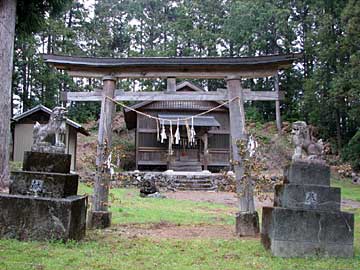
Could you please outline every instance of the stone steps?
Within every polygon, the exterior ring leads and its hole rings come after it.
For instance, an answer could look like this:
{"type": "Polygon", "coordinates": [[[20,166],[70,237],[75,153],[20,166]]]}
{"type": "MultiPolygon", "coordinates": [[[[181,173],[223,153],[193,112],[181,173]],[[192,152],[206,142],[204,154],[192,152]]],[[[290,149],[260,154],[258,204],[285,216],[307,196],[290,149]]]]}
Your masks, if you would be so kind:
{"type": "Polygon", "coordinates": [[[199,178],[193,177],[195,178],[177,179],[175,181],[175,185],[177,189],[177,190],[181,190],[206,191],[214,191],[217,189],[209,178],[199,178]]]}

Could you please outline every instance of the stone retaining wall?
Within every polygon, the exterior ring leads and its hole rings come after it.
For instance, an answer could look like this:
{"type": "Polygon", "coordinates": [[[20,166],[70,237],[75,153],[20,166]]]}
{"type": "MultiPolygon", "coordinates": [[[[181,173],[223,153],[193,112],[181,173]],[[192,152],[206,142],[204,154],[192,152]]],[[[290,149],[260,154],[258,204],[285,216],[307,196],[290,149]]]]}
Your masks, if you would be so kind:
{"type": "Polygon", "coordinates": [[[166,172],[147,172],[133,171],[131,172],[125,172],[119,173],[112,179],[117,179],[112,182],[112,186],[117,187],[122,187],[127,188],[132,187],[137,188],[141,187],[141,184],[146,180],[154,179],[157,187],[161,190],[165,191],[168,190],[176,190],[180,181],[194,181],[199,180],[206,179],[210,180],[213,185],[215,191],[235,191],[234,178],[231,173],[228,174],[216,173],[198,172],[200,173],[186,172],[174,172],[170,173],[166,172]]]}

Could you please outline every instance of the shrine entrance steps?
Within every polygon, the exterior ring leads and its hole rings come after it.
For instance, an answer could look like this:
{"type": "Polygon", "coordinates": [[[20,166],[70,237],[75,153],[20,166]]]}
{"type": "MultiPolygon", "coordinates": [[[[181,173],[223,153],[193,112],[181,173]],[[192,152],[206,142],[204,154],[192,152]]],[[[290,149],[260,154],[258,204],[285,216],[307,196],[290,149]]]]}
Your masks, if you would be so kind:
{"type": "Polygon", "coordinates": [[[177,179],[175,182],[176,189],[180,191],[216,191],[217,189],[216,187],[209,178],[205,179],[198,179],[194,178],[192,179],[177,179]]]}

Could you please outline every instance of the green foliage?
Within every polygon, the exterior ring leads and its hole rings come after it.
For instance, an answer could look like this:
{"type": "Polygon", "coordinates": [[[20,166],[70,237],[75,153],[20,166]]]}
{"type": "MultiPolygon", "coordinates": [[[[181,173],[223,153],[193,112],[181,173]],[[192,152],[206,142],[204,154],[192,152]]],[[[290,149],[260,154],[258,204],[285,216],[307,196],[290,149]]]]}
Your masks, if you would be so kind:
{"type": "Polygon", "coordinates": [[[331,186],[341,188],[341,196],[343,199],[352,200],[359,202],[360,202],[360,186],[356,184],[353,184],[350,179],[346,179],[346,178],[341,180],[333,179],[331,181],[331,186]]]}
{"type": "Polygon", "coordinates": [[[68,110],[68,117],[71,119],[80,123],[85,123],[91,121],[97,120],[100,113],[100,106],[99,102],[78,102],[71,104],[71,105],[68,110]]]}
{"type": "Polygon", "coordinates": [[[356,134],[351,138],[349,142],[344,148],[342,152],[342,156],[343,160],[349,162],[351,165],[353,170],[360,172],[360,130],[358,130],[356,134]]]}
{"type": "Polygon", "coordinates": [[[17,33],[24,35],[29,35],[42,29],[46,23],[46,19],[47,15],[54,16],[58,15],[67,8],[68,8],[71,2],[70,0],[45,0],[47,1],[39,0],[34,0],[30,1],[26,0],[17,0],[17,20],[16,29],[17,33]]]}
{"type": "Polygon", "coordinates": [[[10,171],[18,171],[22,170],[22,162],[20,162],[10,161],[10,171]]]}
{"type": "Polygon", "coordinates": [[[263,115],[259,112],[257,108],[253,106],[248,106],[245,111],[246,113],[246,119],[250,121],[251,122],[263,122],[263,115]]]}

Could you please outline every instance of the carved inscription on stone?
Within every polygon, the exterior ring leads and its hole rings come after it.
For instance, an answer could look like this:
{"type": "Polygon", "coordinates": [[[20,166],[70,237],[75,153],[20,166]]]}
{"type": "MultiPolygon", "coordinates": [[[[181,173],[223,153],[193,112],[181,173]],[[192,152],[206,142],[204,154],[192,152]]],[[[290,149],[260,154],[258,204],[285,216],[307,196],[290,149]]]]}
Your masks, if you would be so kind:
{"type": "Polygon", "coordinates": [[[307,205],[311,206],[312,207],[316,207],[316,206],[318,203],[317,193],[313,192],[306,192],[305,195],[305,200],[304,204],[307,205]]]}
{"type": "Polygon", "coordinates": [[[44,192],[43,184],[43,180],[33,179],[35,180],[32,180],[31,184],[30,189],[29,189],[31,193],[32,193],[36,196],[38,196],[38,194],[40,194],[44,192]]]}

